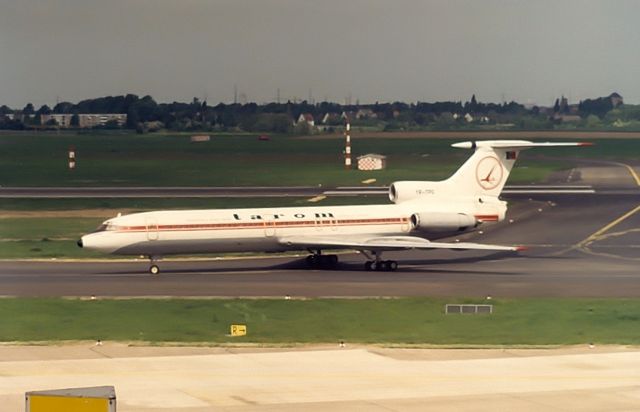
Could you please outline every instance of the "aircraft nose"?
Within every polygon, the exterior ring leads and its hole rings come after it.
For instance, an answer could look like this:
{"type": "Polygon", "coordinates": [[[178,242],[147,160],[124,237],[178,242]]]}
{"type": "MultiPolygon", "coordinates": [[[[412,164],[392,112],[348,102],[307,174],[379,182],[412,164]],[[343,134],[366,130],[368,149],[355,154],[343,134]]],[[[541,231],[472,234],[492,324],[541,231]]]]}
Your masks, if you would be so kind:
{"type": "Polygon", "coordinates": [[[83,248],[83,243],[82,239],[79,239],[77,242],[78,247],[83,248]]]}

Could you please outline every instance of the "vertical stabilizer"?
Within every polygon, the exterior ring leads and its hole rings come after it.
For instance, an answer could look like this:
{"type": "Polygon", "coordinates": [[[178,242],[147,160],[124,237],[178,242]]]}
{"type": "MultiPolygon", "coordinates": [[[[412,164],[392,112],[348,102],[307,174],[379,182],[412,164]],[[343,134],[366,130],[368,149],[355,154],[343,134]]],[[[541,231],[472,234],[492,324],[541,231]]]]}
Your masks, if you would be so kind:
{"type": "Polygon", "coordinates": [[[520,152],[525,149],[536,147],[573,146],[580,146],[591,145],[587,143],[557,143],[553,142],[537,143],[521,140],[499,140],[495,141],[462,142],[451,145],[458,148],[476,149],[474,153],[446,182],[456,188],[456,192],[463,194],[494,196],[499,196],[518,157],[520,152]]]}

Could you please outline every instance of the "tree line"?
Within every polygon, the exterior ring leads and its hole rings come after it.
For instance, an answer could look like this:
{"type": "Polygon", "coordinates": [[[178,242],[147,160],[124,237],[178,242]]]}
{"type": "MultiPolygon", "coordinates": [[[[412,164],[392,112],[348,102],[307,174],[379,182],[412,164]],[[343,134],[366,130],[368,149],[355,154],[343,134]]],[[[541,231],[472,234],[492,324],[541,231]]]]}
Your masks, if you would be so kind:
{"type": "MultiPolygon", "coordinates": [[[[141,132],[157,129],[165,129],[177,131],[235,131],[281,133],[307,133],[318,129],[332,131],[341,126],[348,117],[352,125],[384,130],[454,129],[459,128],[488,127],[498,125],[524,129],[554,129],[568,120],[576,122],[606,122],[612,119],[611,113],[621,109],[622,97],[615,93],[609,96],[585,100],[576,105],[568,105],[565,98],[558,99],[552,107],[526,107],[518,102],[492,103],[479,102],[474,94],[468,101],[421,102],[411,103],[399,102],[347,105],[331,102],[310,103],[306,101],[301,102],[228,104],[220,103],[214,106],[195,98],[190,102],[157,103],[150,95],[140,97],[133,94],[109,96],[83,100],[77,103],[61,102],[51,107],[44,105],[36,109],[30,102],[21,109],[14,109],[4,105],[0,107],[0,129],[28,129],[34,127],[55,127],[55,121],[42,126],[42,115],[53,114],[72,114],[71,126],[77,126],[77,115],[82,113],[103,114],[122,113],[127,115],[127,121],[123,127],[141,132]],[[297,121],[302,114],[309,115],[314,119],[315,125],[297,121]]],[[[623,121],[640,121],[640,116],[633,106],[624,105],[623,121]]],[[[112,123],[104,127],[120,127],[112,123]]]]}

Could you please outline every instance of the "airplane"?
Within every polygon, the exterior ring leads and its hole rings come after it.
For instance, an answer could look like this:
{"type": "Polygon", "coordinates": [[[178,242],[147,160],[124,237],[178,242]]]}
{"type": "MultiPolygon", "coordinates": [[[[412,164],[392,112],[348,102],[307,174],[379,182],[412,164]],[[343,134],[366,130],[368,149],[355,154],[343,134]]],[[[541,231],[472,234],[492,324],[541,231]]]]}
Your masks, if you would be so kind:
{"type": "Polygon", "coordinates": [[[84,235],[77,243],[79,247],[119,255],[142,255],[150,259],[149,273],[157,274],[161,271],[157,263],[163,255],[244,252],[280,252],[305,249],[311,253],[305,261],[313,268],[335,268],[339,258],[334,254],[322,254],[323,250],[349,249],[358,251],[366,257],[365,269],[369,271],[396,271],[399,264],[393,260],[382,260],[382,254],[387,251],[417,249],[485,250],[498,251],[521,251],[524,247],[458,242],[435,242],[429,239],[438,239],[474,230],[481,226],[504,220],[508,206],[499,197],[520,151],[536,147],[587,146],[592,144],[575,142],[550,142],[538,143],[522,140],[487,140],[456,143],[452,147],[475,151],[452,176],[442,181],[399,181],[389,185],[390,204],[346,206],[318,206],[273,208],[155,211],[124,215],[106,220],[94,232],[84,235]]]}

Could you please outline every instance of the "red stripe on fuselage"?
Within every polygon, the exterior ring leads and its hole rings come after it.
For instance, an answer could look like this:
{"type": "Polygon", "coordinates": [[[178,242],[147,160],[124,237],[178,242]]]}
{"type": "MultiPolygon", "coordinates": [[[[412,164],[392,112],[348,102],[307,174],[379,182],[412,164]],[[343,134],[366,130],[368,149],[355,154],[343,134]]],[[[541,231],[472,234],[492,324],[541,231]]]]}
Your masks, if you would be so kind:
{"type": "Polygon", "coordinates": [[[134,232],[147,231],[148,229],[156,231],[192,231],[215,230],[251,229],[272,228],[318,227],[352,226],[391,224],[404,224],[409,223],[409,218],[381,218],[379,219],[358,219],[324,220],[278,221],[275,220],[269,221],[223,223],[207,224],[188,224],[166,225],[132,226],[116,226],[114,231],[134,232]]]}

